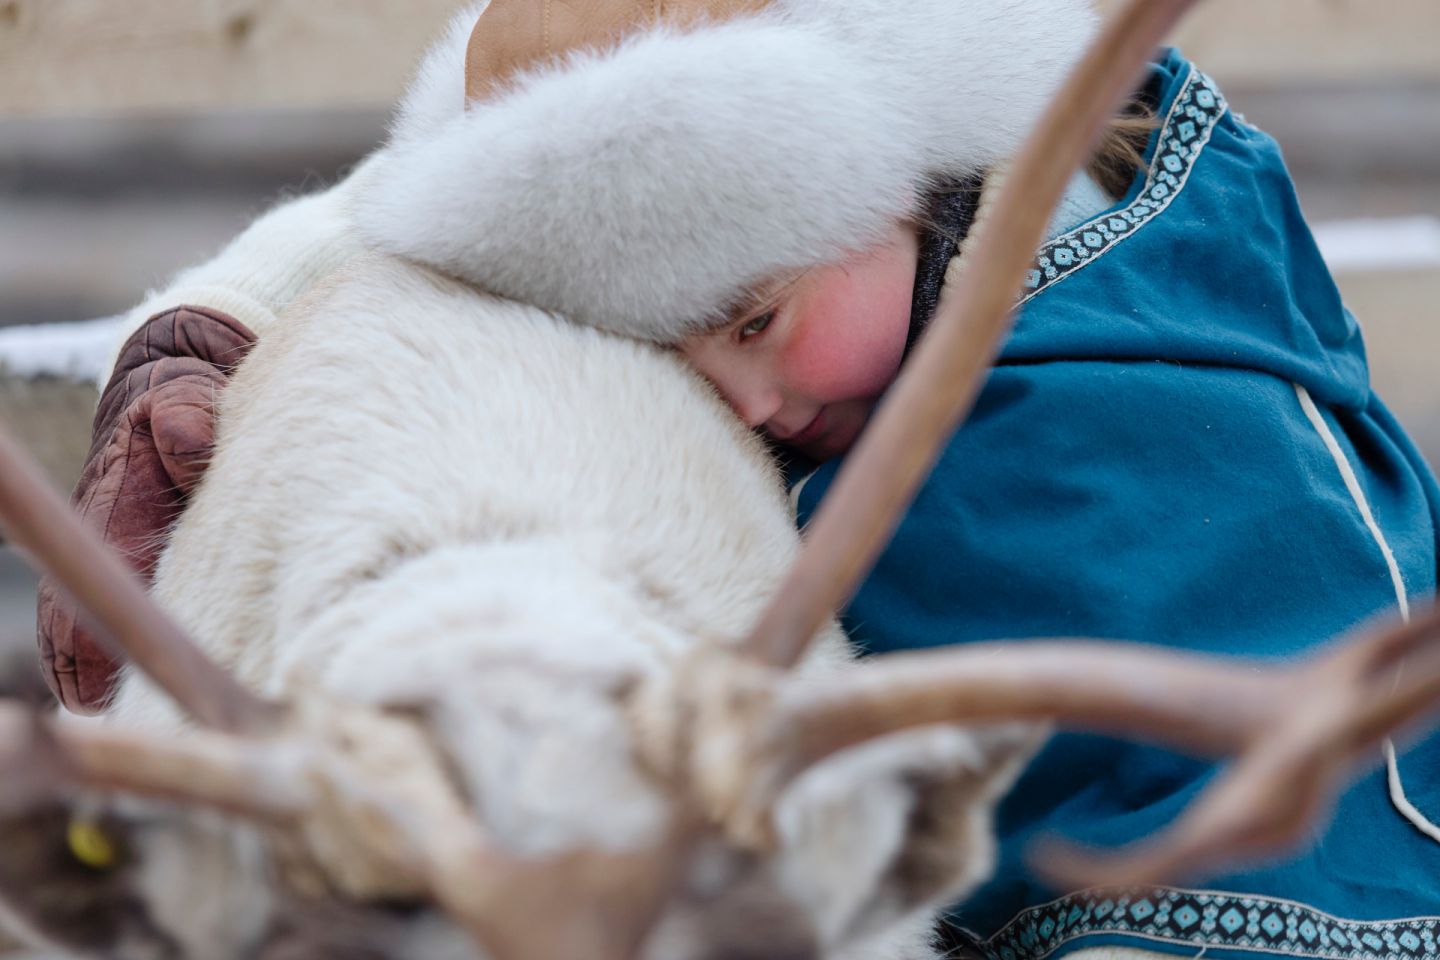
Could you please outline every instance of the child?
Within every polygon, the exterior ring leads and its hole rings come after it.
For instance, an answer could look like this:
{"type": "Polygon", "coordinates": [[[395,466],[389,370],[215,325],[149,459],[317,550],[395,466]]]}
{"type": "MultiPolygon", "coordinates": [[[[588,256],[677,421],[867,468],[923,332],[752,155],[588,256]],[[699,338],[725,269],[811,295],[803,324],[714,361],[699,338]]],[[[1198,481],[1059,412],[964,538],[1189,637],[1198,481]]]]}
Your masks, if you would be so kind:
{"type": "MultiPolygon", "coordinates": [[[[1305,652],[1372,616],[1405,614],[1411,602],[1428,602],[1435,588],[1438,491],[1431,473],[1369,386],[1359,329],[1343,305],[1305,225],[1274,142],[1230,113],[1213,84],[1173,51],[1157,64],[1146,92],[1160,119],[1142,172],[1119,203],[1100,202],[1082,180],[1071,187],[1066,221],[1037,255],[1013,334],[966,424],[951,442],[845,619],[850,637],[873,653],[993,639],[1075,635],[1132,639],[1203,652],[1282,658],[1305,652]]],[[[1056,833],[1112,847],[1159,830],[1196,796],[1215,771],[1204,762],[1102,737],[1056,736],[1001,807],[1001,867],[989,885],[955,912],[987,957],[1041,957],[1095,943],[1144,945],[1178,955],[1400,957],[1433,951],[1440,832],[1426,816],[1440,814],[1440,737],[1433,737],[1346,792],[1329,826],[1293,857],[1206,882],[1204,891],[1079,892],[1064,896],[1033,879],[1022,858],[1031,839],[1056,833]]],[[[814,513],[873,407],[898,371],[912,328],[929,317],[910,308],[920,239],[899,226],[881,244],[765,293],[727,327],[681,340],[681,348],[748,423],[817,464],[794,488],[801,525],[814,513]]]]}
{"type": "MultiPolygon", "coordinates": [[[[955,436],[847,617],[853,637],[873,652],[1000,638],[1090,634],[1234,654],[1292,657],[1378,613],[1391,613],[1435,590],[1437,491],[1429,473],[1368,387],[1361,343],[1305,227],[1273,143],[1230,113],[1215,86],[1173,52],[1157,63],[1142,96],[1158,120],[1140,174],[1114,198],[1092,177],[1077,177],[1032,272],[1015,331],[967,425],[955,436]]],[[[931,311],[942,271],[968,220],[962,193],[944,196],[927,218],[914,215],[917,189],[984,176],[1007,157],[1089,32],[1081,3],[1016,0],[784,0],[775,16],[638,39],[605,56],[575,57],[457,115],[450,81],[463,64],[454,42],[435,56],[409,99],[394,142],[371,166],[353,214],[364,242],[591,325],[680,346],[750,424],[821,463],[794,491],[803,524],[931,311]]],[[[1152,833],[1192,800],[1214,771],[1199,761],[1099,737],[1057,736],[1001,810],[1001,865],[993,881],[955,914],[988,957],[1098,956],[1111,946],[1175,956],[1368,958],[1435,955],[1437,912],[1440,858],[1425,811],[1440,812],[1432,739],[1391,765],[1392,788],[1375,772],[1346,794],[1330,827],[1297,856],[1190,889],[1068,893],[1046,889],[1021,864],[1026,842],[1051,831],[1107,845],[1152,833]]]]}

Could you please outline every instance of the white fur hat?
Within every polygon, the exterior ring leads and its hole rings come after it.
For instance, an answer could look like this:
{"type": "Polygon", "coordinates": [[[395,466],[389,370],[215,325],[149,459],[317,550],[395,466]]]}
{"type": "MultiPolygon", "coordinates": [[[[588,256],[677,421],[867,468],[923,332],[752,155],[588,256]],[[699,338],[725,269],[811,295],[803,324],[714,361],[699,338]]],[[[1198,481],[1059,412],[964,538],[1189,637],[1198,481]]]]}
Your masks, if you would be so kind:
{"type": "Polygon", "coordinates": [[[379,248],[420,261],[491,291],[612,331],[669,343],[721,320],[745,290],[768,278],[832,261],[877,239],[890,224],[908,214],[933,178],[968,175],[1011,155],[1094,28],[1088,0],[778,0],[762,14],[682,31],[662,27],[640,33],[605,51],[572,54],[556,64],[521,75],[499,96],[463,106],[465,45],[482,5],[460,14],[429,56],[401,106],[390,144],[370,169],[355,212],[363,234],[379,248]]]}

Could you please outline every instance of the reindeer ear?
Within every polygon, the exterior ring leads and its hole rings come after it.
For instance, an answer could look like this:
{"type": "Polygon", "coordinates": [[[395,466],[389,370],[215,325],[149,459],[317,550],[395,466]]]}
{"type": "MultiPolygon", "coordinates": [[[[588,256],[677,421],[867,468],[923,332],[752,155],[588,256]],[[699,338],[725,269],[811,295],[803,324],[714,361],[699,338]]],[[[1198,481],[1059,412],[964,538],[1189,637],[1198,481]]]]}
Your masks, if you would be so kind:
{"type": "Polygon", "coordinates": [[[988,876],[993,867],[994,847],[991,826],[993,808],[1044,739],[1043,729],[1027,725],[1006,725],[972,730],[949,727],[929,727],[879,739],[840,753],[805,773],[781,798],[774,813],[780,839],[779,878],[789,894],[811,914],[820,941],[829,946],[875,933],[922,909],[962,897],[988,876]]]}

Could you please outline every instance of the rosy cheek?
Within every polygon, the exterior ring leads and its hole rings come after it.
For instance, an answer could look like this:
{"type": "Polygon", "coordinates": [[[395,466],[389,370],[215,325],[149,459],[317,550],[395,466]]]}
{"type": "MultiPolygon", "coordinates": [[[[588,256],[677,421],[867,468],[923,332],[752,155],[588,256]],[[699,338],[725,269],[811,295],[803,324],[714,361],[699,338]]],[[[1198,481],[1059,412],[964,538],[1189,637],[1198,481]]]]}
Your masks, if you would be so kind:
{"type": "Polygon", "coordinates": [[[867,263],[848,270],[830,268],[806,291],[807,295],[792,320],[791,331],[780,357],[781,373],[787,384],[821,404],[877,396],[890,384],[898,369],[908,331],[911,286],[914,274],[891,277],[867,263]]]}
{"type": "Polygon", "coordinates": [[[812,315],[798,321],[779,358],[782,378],[792,388],[821,403],[830,402],[855,394],[863,385],[854,383],[851,371],[855,358],[851,355],[852,347],[844,338],[834,336],[821,316],[812,315]]]}

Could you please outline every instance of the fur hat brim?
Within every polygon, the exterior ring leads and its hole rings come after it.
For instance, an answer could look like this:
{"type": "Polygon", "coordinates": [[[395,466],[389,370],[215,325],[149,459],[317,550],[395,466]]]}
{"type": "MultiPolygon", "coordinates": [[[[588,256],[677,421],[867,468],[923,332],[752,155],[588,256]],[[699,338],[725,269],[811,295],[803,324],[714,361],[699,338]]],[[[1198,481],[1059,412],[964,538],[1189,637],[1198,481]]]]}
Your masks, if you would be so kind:
{"type": "Polygon", "coordinates": [[[489,290],[607,330],[670,343],[722,320],[744,291],[768,279],[839,259],[879,238],[890,225],[909,214],[930,181],[973,173],[1011,155],[1094,27],[1086,0],[779,0],[764,15],[680,32],[662,27],[630,38],[612,50],[572,55],[552,66],[521,76],[500,96],[463,107],[463,50],[479,8],[459,15],[424,65],[406,98],[383,156],[371,165],[354,214],[368,241],[385,250],[428,264],[489,290]]]}

